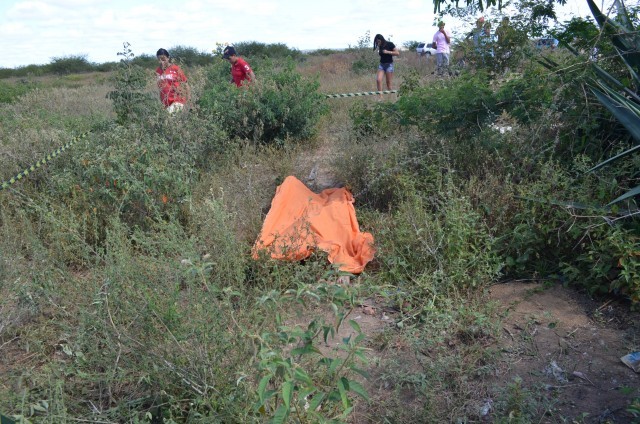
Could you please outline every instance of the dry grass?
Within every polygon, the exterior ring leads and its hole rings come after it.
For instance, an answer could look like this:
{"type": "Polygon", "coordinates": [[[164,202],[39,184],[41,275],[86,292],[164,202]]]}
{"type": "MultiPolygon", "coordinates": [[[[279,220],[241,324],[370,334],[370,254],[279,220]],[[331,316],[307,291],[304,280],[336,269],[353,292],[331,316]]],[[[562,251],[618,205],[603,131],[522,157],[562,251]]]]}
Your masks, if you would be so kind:
{"type": "MultiPolygon", "coordinates": [[[[331,113],[321,120],[316,138],[283,149],[242,147],[225,163],[202,175],[183,205],[190,210],[188,226],[164,233],[136,235],[136,249],[156,245],[160,254],[137,258],[124,233],[110,240],[112,255],[89,272],[65,266],[42,240],[43,227],[55,221],[64,233],[63,208],[38,206],[27,219],[19,207],[31,208],[35,200],[22,197],[0,199],[0,395],[48,399],[53,406],[54,388],[65,395],[82,393],[91,401],[66,398],[57,404],[87,413],[76,418],[96,417],[96,406],[108,411],[116,393],[123,399],[147,391],[145,385],[150,372],[137,364],[156,365],[155,358],[172,352],[189,369],[214,381],[218,376],[235,371],[227,362],[250,362],[253,358],[237,358],[234,351],[224,351],[211,335],[225,334],[241,343],[255,330],[272,325],[265,311],[256,311],[255,298],[236,300],[220,315],[235,314],[241,325],[223,320],[224,328],[210,327],[216,311],[214,302],[222,302],[223,294],[207,292],[193,282],[199,263],[190,268],[175,265],[181,257],[203,258],[201,249],[224,248],[227,233],[213,234],[218,224],[211,201],[222,203],[238,242],[226,241],[248,252],[258,234],[277,186],[287,175],[294,175],[316,190],[341,183],[354,174],[355,158],[381,162],[401,151],[407,138],[420,136],[409,131],[357,142],[352,141],[349,109],[358,102],[376,103],[375,96],[327,100],[331,113]],[[88,349],[87,360],[102,367],[82,370],[94,373],[91,382],[71,373],[60,378],[55,372],[73,370],[78,359],[63,350],[94,336],[99,329],[112,338],[88,349]],[[156,334],[159,346],[143,349],[119,336],[130,330],[131,335],[156,334]],[[179,343],[167,335],[167,325],[187,326],[195,321],[203,321],[179,343]],[[110,298],[111,306],[105,304],[107,285],[120,280],[122,297],[110,298]],[[138,374],[136,386],[120,385],[118,372],[138,374]],[[78,328],[79,313],[84,311],[86,328],[78,328]],[[307,181],[313,169],[318,173],[314,181],[307,181]],[[118,252],[118,240],[128,247],[118,252]],[[159,315],[148,317],[148,309],[159,315]]],[[[367,385],[373,404],[357,403],[353,422],[408,422],[490,420],[478,412],[487,398],[500,394],[491,384],[504,388],[509,382],[493,381],[497,349],[510,336],[494,325],[497,311],[489,311],[482,293],[476,303],[462,306],[464,299],[440,299],[442,306],[451,301],[451,310],[432,308],[427,320],[399,329],[387,316],[413,313],[418,318],[424,305],[390,305],[384,296],[377,297],[378,314],[366,317],[369,367],[373,376],[367,385]],[[468,330],[472,325],[480,329],[475,333],[468,330]]],[[[53,78],[47,81],[51,88],[31,92],[15,104],[0,106],[6,131],[0,132],[0,159],[1,177],[66,141],[67,128],[77,128],[100,119],[113,118],[112,106],[105,94],[112,88],[100,80],[92,84],[91,78],[102,78],[103,74],[66,79],[66,84],[79,83],[79,87],[57,87],[53,78]]],[[[318,76],[322,93],[342,93],[375,90],[375,69],[360,75],[351,70],[354,55],[338,52],[326,57],[312,56],[299,69],[306,76],[318,76]]],[[[430,83],[435,58],[423,58],[406,51],[397,61],[395,88],[400,86],[403,76],[415,69],[424,85],[430,83]]],[[[470,182],[467,190],[472,202],[507,203],[499,178],[488,177],[470,182]]],[[[271,277],[284,279],[283,288],[299,284],[310,266],[297,268],[288,275],[285,268],[263,271],[271,277]]],[[[381,230],[375,237],[388,237],[397,222],[380,212],[374,219],[381,230]]],[[[389,276],[384,294],[392,299],[401,278],[415,285],[415,275],[389,276]]],[[[205,71],[195,69],[189,76],[196,97],[204,87],[205,71]]],[[[227,389],[246,384],[250,394],[255,374],[238,384],[234,374],[227,389]]],[[[356,283],[365,286],[374,275],[360,277],[356,283]]],[[[220,263],[210,270],[221,280],[220,263]]],[[[352,317],[366,313],[358,306],[352,317]]],[[[131,404],[139,412],[148,405],[131,404]]],[[[383,100],[393,102],[396,96],[387,96],[383,100]]],[[[7,407],[7,401],[0,398],[0,406],[7,407]]],[[[186,402],[174,404],[187,409],[186,402]]],[[[267,293],[250,293],[258,297],[267,293]]]]}

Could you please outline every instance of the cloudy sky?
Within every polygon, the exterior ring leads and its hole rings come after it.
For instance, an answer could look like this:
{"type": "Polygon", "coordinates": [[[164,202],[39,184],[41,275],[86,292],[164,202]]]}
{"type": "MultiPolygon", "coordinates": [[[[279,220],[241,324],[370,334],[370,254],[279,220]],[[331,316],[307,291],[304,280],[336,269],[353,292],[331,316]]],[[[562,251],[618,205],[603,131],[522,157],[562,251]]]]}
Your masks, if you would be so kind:
{"type": "MultiPolygon", "coordinates": [[[[431,39],[435,30],[432,0],[252,0],[154,0],[1,0],[0,5],[0,34],[4,47],[0,62],[0,68],[10,68],[34,64],[47,64],[54,58],[85,55],[89,61],[99,63],[119,60],[117,53],[123,51],[123,42],[129,42],[135,55],[144,53],[153,55],[160,46],[168,49],[178,45],[196,48],[200,51],[211,51],[217,43],[233,43],[243,41],[256,41],[266,43],[280,42],[301,50],[323,48],[344,48],[354,44],[368,31],[389,36],[399,45],[406,41],[431,39]]],[[[568,0],[565,12],[570,15],[586,16],[585,0],[568,0]]],[[[454,33],[468,29],[463,22],[448,21],[454,33]]]]}

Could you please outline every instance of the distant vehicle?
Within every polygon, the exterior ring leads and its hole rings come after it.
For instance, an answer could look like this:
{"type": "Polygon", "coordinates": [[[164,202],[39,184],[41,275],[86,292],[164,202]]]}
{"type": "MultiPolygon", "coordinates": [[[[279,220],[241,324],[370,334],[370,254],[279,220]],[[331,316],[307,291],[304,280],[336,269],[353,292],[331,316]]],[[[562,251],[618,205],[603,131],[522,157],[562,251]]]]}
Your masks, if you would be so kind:
{"type": "Polygon", "coordinates": [[[554,38],[541,38],[536,41],[536,48],[541,49],[556,49],[560,41],[554,38]]]}
{"type": "Polygon", "coordinates": [[[426,43],[422,42],[421,44],[420,42],[416,48],[416,52],[422,56],[428,55],[432,55],[436,53],[436,49],[433,48],[431,43],[426,43]]]}

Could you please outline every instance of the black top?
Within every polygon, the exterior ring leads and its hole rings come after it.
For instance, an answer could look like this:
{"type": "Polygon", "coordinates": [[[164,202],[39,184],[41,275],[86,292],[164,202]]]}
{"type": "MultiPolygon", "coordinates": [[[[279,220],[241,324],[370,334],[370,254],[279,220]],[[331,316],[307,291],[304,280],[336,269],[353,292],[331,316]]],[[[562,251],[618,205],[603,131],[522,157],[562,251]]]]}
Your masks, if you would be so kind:
{"type": "Polygon", "coordinates": [[[382,51],[384,50],[391,51],[395,49],[396,48],[395,44],[389,41],[388,41],[383,45],[381,45],[379,49],[380,61],[381,64],[393,63],[393,56],[389,54],[383,54],[382,51]]]}

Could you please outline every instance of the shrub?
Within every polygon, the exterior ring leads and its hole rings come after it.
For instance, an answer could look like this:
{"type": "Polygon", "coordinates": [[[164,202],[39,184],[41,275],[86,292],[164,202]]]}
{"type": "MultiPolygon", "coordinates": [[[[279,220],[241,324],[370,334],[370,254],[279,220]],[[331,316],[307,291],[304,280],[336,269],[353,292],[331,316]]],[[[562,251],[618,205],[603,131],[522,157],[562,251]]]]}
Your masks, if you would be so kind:
{"type": "Polygon", "coordinates": [[[454,142],[465,141],[481,130],[481,126],[488,123],[489,118],[493,115],[496,105],[495,97],[488,85],[487,75],[480,73],[473,75],[466,74],[457,79],[439,82],[439,84],[413,90],[410,94],[401,96],[397,103],[397,108],[401,117],[402,123],[415,125],[425,133],[438,133],[452,138],[454,142]]]}
{"type": "Polygon", "coordinates": [[[275,43],[267,44],[254,41],[248,41],[246,42],[240,42],[234,45],[239,56],[241,56],[253,59],[264,59],[268,58],[273,61],[282,60],[289,58],[295,61],[300,61],[304,59],[304,55],[297,49],[288,47],[285,43],[275,43]]]}
{"type": "MultiPolygon", "coordinates": [[[[634,235],[637,230],[637,223],[629,220],[616,219],[628,212],[619,209],[607,210],[598,206],[598,202],[604,202],[617,187],[614,179],[571,173],[554,161],[542,164],[540,177],[519,185],[520,205],[513,210],[509,223],[498,236],[502,240],[500,250],[505,259],[505,274],[516,277],[533,274],[580,286],[594,294],[613,292],[625,295],[635,302],[639,299],[637,284],[633,281],[638,271],[638,261],[634,253],[640,248],[639,240],[634,235]]],[[[589,162],[582,164],[578,158],[574,166],[574,170],[585,170],[589,162]]]]}
{"type": "Polygon", "coordinates": [[[421,42],[419,41],[414,40],[410,40],[410,41],[403,42],[402,44],[404,48],[411,52],[415,52],[417,50],[416,49],[421,42]]]}
{"type": "Polygon", "coordinates": [[[133,54],[128,43],[124,43],[124,52],[118,54],[123,57],[113,78],[114,88],[107,96],[113,101],[114,110],[116,114],[118,123],[123,124],[142,121],[151,111],[158,110],[160,106],[159,101],[153,99],[152,95],[147,90],[149,79],[148,72],[138,64],[134,63],[133,54]]]}
{"type": "Polygon", "coordinates": [[[322,49],[317,49],[309,52],[305,54],[312,56],[328,56],[337,53],[341,53],[343,49],[336,49],[320,48],[322,49]]]}
{"type": "Polygon", "coordinates": [[[0,103],[10,103],[14,101],[22,95],[31,90],[37,87],[36,85],[26,81],[14,83],[9,83],[0,81],[0,103]]]}
{"type": "Polygon", "coordinates": [[[390,281],[397,281],[399,288],[416,298],[423,299],[436,295],[444,295],[452,293],[465,293],[469,290],[475,290],[491,282],[499,273],[501,266],[499,257],[494,246],[495,241],[483,223],[481,215],[475,210],[468,197],[456,187],[460,183],[450,176],[439,178],[432,182],[439,190],[425,192],[405,190],[405,199],[394,212],[393,227],[381,229],[381,235],[378,239],[383,272],[387,274],[390,281]]]}
{"type": "Polygon", "coordinates": [[[258,143],[268,144],[277,142],[281,143],[290,138],[301,140],[311,138],[315,133],[318,120],[327,110],[323,95],[318,92],[319,85],[317,81],[303,77],[296,71],[294,61],[287,61],[281,70],[264,67],[263,72],[257,76],[257,83],[239,89],[234,85],[229,83],[228,64],[217,63],[209,70],[208,84],[200,100],[200,105],[204,113],[212,119],[220,122],[225,130],[232,136],[252,140],[258,143]]]}
{"type": "Polygon", "coordinates": [[[81,55],[75,56],[70,56],[53,58],[49,66],[49,70],[54,73],[60,75],[65,75],[73,73],[79,73],[90,72],[94,70],[94,65],[87,60],[86,55],[81,55]]]}
{"type": "Polygon", "coordinates": [[[363,36],[358,39],[356,46],[349,46],[347,51],[354,54],[355,56],[352,63],[352,71],[359,75],[369,73],[377,68],[378,58],[378,54],[372,51],[372,43],[369,30],[363,36]]]}
{"type": "Polygon", "coordinates": [[[192,47],[182,46],[175,46],[168,50],[173,59],[182,66],[192,67],[197,66],[206,66],[212,61],[212,54],[205,52],[200,52],[196,49],[192,47]]]}

